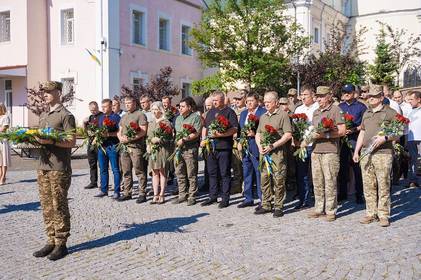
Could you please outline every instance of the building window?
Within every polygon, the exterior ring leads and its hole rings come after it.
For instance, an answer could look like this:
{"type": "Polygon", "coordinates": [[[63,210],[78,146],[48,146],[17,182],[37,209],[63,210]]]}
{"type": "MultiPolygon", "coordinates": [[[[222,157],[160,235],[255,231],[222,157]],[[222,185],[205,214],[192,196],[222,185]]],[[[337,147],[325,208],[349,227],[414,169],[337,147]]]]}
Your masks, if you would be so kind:
{"type": "Polygon", "coordinates": [[[410,68],[405,70],[404,75],[404,87],[416,87],[421,86],[421,67],[417,68],[413,67],[415,68],[410,68]]]}
{"type": "Polygon", "coordinates": [[[182,98],[190,96],[192,96],[191,88],[191,84],[189,83],[184,83],[183,81],[182,86],[182,98]]]}
{"type": "Polygon", "coordinates": [[[66,10],[62,10],[61,13],[61,37],[62,45],[70,45],[74,43],[74,10],[72,9],[68,9],[66,10]]]}
{"type": "Polygon", "coordinates": [[[135,90],[135,91],[139,90],[141,85],[145,82],[144,81],[142,78],[133,78],[132,82],[133,90],[135,90]]]}
{"type": "Polygon", "coordinates": [[[4,103],[10,115],[11,113],[12,115],[12,80],[5,80],[5,92],[5,98],[4,103]]]}
{"type": "Polygon", "coordinates": [[[159,19],[159,49],[169,51],[170,49],[170,22],[168,19],[160,18],[159,19]]]}
{"type": "Polygon", "coordinates": [[[145,40],[145,30],[146,32],[145,23],[145,13],[140,11],[134,10],[133,9],[132,16],[132,21],[133,29],[132,27],[133,33],[133,44],[137,44],[145,46],[146,45],[145,40]]]}
{"type": "Polygon", "coordinates": [[[7,12],[1,12],[0,15],[0,42],[9,42],[11,39],[10,19],[10,11],[5,11],[7,12]]]}
{"type": "Polygon", "coordinates": [[[182,46],[182,54],[189,55],[193,54],[192,53],[192,51],[189,45],[188,46],[190,39],[190,34],[191,28],[190,26],[182,25],[181,32],[182,32],[181,36],[182,40],[181,42],[182,46]]]}
{"type": "Polygon", "coordinates": [[[319,28],[315,27],[314,29],[314,33],[313,38],[314,43],[318,44],[319,42],[319,28]]]}

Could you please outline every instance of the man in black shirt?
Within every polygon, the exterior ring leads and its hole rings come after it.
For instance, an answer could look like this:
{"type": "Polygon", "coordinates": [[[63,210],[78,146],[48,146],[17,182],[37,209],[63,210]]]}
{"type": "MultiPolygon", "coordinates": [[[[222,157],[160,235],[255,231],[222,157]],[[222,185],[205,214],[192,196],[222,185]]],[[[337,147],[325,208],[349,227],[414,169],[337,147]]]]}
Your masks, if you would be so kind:
{"type": "MultiPolygon", "coordinates": [[[[210,205],[217,202],[218,190],[218,183],[220,183],[222,190],[222,200],[219,205],[219,208],[226,208],[229,204],[229,200],[231,180],[231,158],[233,146],[233,135],[238,131],[238,121],[235,111],[225,105],[225,95],[221,92],[215,92],[212,96],[214,108],[209,111],[206,116],[204,127],[202,130],[202,139],[208,138],[212,143],[212,150],[207,157],[207,169],[209,176],[209,188],[210,188],[208,200],[202,203],[202,206],[210,205]],[[210,126],[219,116],[223,116],[229,122],[227,129],[223,132],[216,132],[209,129],[210,126]],[[218,169],[220,176],[218,179],[218,169]]],[[[205,148],[205,141],[202,141],[201,146],[205,148]]]]}
{"type": "MultiPolygon", "coordinates": [[[[93,137],[90,137],[88,141],[87,157],[90,169],[90,183],[84,189],[90,189],[97,188],[98,178],[98,169],[97,162],[98,158],[97,149],[92,146],[93,137]]],[[[89,129],[88,126],[98,126],[98,118],[103,114],[99,110],[98,103],[92,100],[89,104],[89,108],[91,115],[83,122],[85,130],[89,129]]],[[[88,134],[89,136],[89,131],[88,134]]]]}

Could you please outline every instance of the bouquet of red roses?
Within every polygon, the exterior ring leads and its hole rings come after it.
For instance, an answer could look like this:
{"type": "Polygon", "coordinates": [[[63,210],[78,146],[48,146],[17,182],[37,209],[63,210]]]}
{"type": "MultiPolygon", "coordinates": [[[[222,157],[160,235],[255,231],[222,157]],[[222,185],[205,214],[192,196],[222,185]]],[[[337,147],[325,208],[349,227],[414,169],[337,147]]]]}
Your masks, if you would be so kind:
{"type": "Polygon", "coordinates": [[[223,133],[227,131],[230,125],[229,121],[226,117],[222,115],[218,115],[214,121],[209,125],[208,132],[208,136],[205,140],[204,138],[205,146],[205,150],[207,154],[208,154],[215,151],[215,140],[213,136],[215,132],[223,133]]]}
{"type": "MultiPolygon", "coordinates": [[[[354,116],[350,114],[346,113],[344,115],[345,125],[347,130],[351,130],[354,126],[353,120],[354,122],[354,116]]],[[[348,146],[348,148],[352,150],[353,148],[349,141],[348,136],[346,135],[342,138],[342,142],[348,146]]]]}
{"type": "Polygon", "coordinates": [[[375,150],[374,146],[374,142],[376,138],[376,137],[380,136],[397,137],[404,135],[405,129],[409,123],[409,119],[400,114],[396,114],[395,119],[389,122],[390,121],[384,121],[381,125],[381,129],[370,141],[369,145],[361,154],[359,158],[359,161],[365,157],[365,156],[369,155],[375,150]]]}
{"type": "Polygon", "coordinates": [[[259,119],[256,115],[252,114],[248,114],[247,122],[241,130],[240,134],[239,143],[246,154],[250,154],[249,150],[248,139],[248,135],[249,131],[257,132],[256,131],[259,123],[259,119]]]}
{"type": "Polygon", "coordinates": [[[159,122],[159,127],[154,131],[153,132],[153,137],[150,139],[148,139],[149,149],[146,154],[145,152],[145,158],[147,159],[156,160],[157,155],[159,151],[163,146],[164,142],[168,142],[172,140],[173,138],[173,130],[170,125],[169,125],[164,122],[159,122]]]}
{"type": "Polygon", "coordinates": [[[296,141],[300,141],[300,143],[303,139],[305,131],[307,130],[310,125],[308,121],[308,118],[306,114],[304,113],[299,113],[297,114],[292,114],[290,117],[292,121],[294,128],[293,136],[296,141]]]}
{"type": "Polygon", "coordinates": [[[106,116],[103,120],[102,125],[100,128],[97,123],[94,122],[90,124],[90,129],[92,136],[91,150],[92,149],[102,149],[103,152],[106,153],[104,147],[103,148],[103,143],[106,137],[105,134],[107,132],[114,132],[117,130],[117,126],[115,121],[111,120],[110,118],[106,116]]]}
{"type": "Polygon", "coordinates": [[[315,134],[326,133],[327,133],[335,129],[335,124],[334,120],[329,118],[323,117],[317,127],[311,126],[309,126],[307,130],[304,132],[303,136],[303,140],[301,143],[300,148],[295,151],[293,155],[296,156],[303,161],[308,157],[306,146],[311,143],[315,140],[315,134]]]}
{"type": "MultiPolygon", "coordinates": [[[[262,137],[260,141],[263,148],[267,147],[271,145],[276,142],[279,138],[279,136],[278,132],[273,126],[269,125],[265,125],[265,130],[262,135],[262,137]]],[[[263,155],[259,163],[259,168],[261,171],[265,165],[265,167],[268,175],[270,176],[270,175],[274,173],[272,172],[277,170],[276,165],[273,161],[271,155],[267,153],[268,154],[263,155]]]]}
{"type": "Polygon", "coordinates": [[[170,109],[169,107],[165,112],[165,117],[167,120],[171,120],[176,116],[177,110],[175,107],[171,106],[170,105],[170,109]]]}
{"type": "MultiPolygon", "coordinates": [[[[191,134],[196,133],[196,129],[192,125],[188,124],[183,124],[182,128],[181,130],[177,132],[175,140],[177,144],[178,142],[178,141],[187,137],[191,134]]],[[[178,144],[174,152],[170,155],[169,160],[175,160],[175,165],[177,166],[180,162],[183,145],[179,146],[178,144]]]]}
{"type": "MultiPolygon", "coordinates": [[[[137,122],[130,122],[129,125],[126,125],[126,131],[124,135],[127,136],[127,137],[129,141],[134,139],[141,130],[141,129],[137,122]]],[[[129,150],[128,143],[119,143],[116,148],[118,152],[126,152],[129,150]]]]}

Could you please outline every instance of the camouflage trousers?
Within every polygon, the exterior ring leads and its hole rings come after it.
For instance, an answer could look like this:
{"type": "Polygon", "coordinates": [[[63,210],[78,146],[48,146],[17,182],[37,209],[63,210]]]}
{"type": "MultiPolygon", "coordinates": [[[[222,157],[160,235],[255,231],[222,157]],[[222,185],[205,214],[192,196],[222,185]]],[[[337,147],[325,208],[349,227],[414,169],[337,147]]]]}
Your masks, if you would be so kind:
{"type": "Polygon", "coordinates": [[[70,233],[70,216],[67,197],[69,188],[71,183],[71,172],[67,171],[57,171],[37,170],[37,179],[39,187],[39,191],[40,201],[42,209],[44,222],[48,239],[48,243],[58,245],[65,244],[70,233]]]}
{"type": "Polygon", "coordinates": [[[380,218],[389,218],[390,216],[391,199],[390,192],[390,184],[393,158],[392,154],[377,154],[375,153],[363,158],[360,163],[362,172],[364,196],[366,201],[366,210],[367,216],[373,217],[377,215],[380,218]]]}
{"type": "Polygon", "coordinates": [[[175,173],[177,177],[178,188],[179,190],[179,198],[181,199],[187,197],[187,191],[189,199],[193,199],[196,195],[198,190],[197,182],[198,170],[198,148],[190,148],[182,151],[181,160],[177,166],[174,162],[175,168],[175,173]],[[186,189],[188,184],[188,190],[186,189]]]}
{"type": "Polygon", "coordinates": [[[311,157],[312,171],[312,176],[314,189],[315,203],[315,212],[317,213],[336,214],[337,208],[337,178],[339,170],[339,155],[336,153],[327,153],[323,154],[317,153],[312,153],[311,157]]]}
{"type": "Polygon", "coordinates": [[[262,167],[261,174],[262,203],[262,207],[267,210],[273,209],[271,202],[273,196],[274,198],[274,209],[282,209],[283,205],[286,195],[286,184],[287,168],[286,164],[287,162],[285,157],[283,151],[278,151],[271,154],[272,159],[275,165],[272,175],[269,175],[266,168],[262,167]]]}

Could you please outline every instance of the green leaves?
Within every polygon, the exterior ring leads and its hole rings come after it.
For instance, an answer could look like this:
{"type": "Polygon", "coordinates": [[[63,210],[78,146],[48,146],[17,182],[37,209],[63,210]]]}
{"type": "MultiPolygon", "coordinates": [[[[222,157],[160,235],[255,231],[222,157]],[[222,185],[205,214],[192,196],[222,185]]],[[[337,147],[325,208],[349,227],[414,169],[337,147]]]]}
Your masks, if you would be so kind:
{"type": "Polygon", "coordinates": [[[288,86],[291,72],[291,63],[293,59],[308,43],[308,39],[302,36],[302,30],[293,23],[293,19],[285,15],[285,7],[282,0],[261,0],[257,1],[247,0],[215,0],[204,13],[199,25],[193,28],[191,46],[197,53],[203,64],[207,67],[217,67],[221,68],[220,78],[226,82],[241,81],[249,88],[259,92],[269,89],[280,90],[281,86],[288,86]]]}

